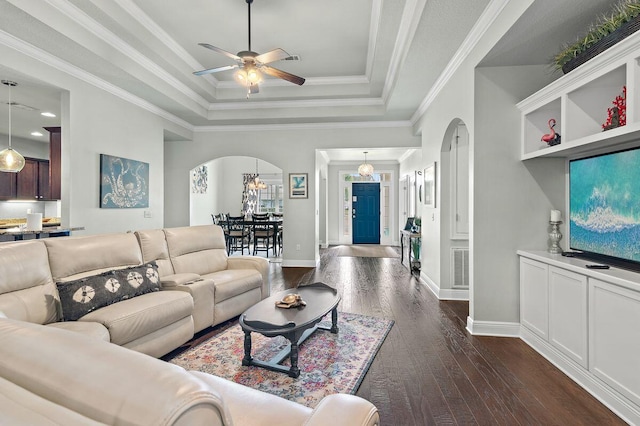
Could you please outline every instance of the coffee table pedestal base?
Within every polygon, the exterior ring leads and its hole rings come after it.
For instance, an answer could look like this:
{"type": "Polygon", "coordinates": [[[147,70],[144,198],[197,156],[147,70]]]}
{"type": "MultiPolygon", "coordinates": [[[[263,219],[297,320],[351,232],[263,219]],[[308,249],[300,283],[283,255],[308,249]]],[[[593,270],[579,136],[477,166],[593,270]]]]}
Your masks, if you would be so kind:
{"type": "Polygon", "coordinates": [[[332,325],[328,327],[316,325],[304,330],[298,330],[295,332],[278,334],[286,338],[290,342],[287,346],[270,360],[266,361],[255,359],[251,356],[252,345],[251,342],[251,331],[244,330],[244,356],[242,360],[242,366],[248,366],[253,365],[273,371],[286,373],[293,378],[299,377],[300,373],[298,366],[298,354],[299,346],[318,329],[329,331],[334,334],[338,334],[337,317],[337,308],[331,311],[332,317],[332,325]],[[290,367],[280,364],[289,356],[291,365],[290,367]]]}

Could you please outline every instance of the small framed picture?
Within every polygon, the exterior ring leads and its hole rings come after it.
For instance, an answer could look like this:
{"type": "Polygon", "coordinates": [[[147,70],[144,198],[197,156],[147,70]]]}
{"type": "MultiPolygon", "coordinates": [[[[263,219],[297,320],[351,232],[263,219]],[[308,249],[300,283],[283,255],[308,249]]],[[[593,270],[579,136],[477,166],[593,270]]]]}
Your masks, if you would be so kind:
{"type": "Polygon", "coordinates": [[[424,183],[424,202],[426,206],[436,208],[436,183],[437,163],[435,162],[425,168],[423,173],[424,183]]]}
{"type": "Polygon", "coordinates": [[[308,173],[289,173],[289,199],[304,198],[308,198],[308,173]]]}

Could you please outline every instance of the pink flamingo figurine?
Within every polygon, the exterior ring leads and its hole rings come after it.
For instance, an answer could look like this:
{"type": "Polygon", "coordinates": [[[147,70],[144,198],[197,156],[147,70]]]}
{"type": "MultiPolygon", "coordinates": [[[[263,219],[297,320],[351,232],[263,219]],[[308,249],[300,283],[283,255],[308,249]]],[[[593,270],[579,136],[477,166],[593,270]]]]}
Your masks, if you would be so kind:
{"type": "Polygon", "coordinates": [[[557,133],[556,132],[554,128],[556,124],[556,120],[552,118],[548,121],[548,125],[551,131],[549,134],[546,134],[542,136],[541,140],[545,142],[550,146],[554,146],[555,145],[560,144],[561,136],[557,133]]]}

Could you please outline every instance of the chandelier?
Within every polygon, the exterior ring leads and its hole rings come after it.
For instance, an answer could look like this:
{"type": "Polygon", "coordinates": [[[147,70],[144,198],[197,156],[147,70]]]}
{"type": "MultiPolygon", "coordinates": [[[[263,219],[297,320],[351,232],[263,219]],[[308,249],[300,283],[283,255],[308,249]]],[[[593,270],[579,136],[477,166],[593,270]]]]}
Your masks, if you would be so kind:
{"type": "Polygon", "coordinates": [[[258,159],[256,159],[256,173],[254,179],[249,182],[247,187],[251,190],[263,190],[267,188],[267,187],[266,183],[265,183],[259,179],[258,166],[258,159]]]}
{"type": "Polygon", "coordinates": [[[364,152],[365,158],[363,163],[359,165],[358,170],[359,175],[363,177],[369,177],[373,175],[374,169],[372,165],[368,163],[367,162],[366,156],[368,152],[366,151],[364,152]]]}
{"type": "Polygon", "coordinates": [[[19,153],[12,149],[11,140],[11,120],[12,107],[11,94],[11,88],[17,86],[16,82],[5,80],[0,81],[5,85],[9,87],[9,99],[8,103],[9,107],[9,117],[8,148],[0,151],[0,172],[8,172],[17,173],[21,171],[25,164],[25,158],[19,153]]]}

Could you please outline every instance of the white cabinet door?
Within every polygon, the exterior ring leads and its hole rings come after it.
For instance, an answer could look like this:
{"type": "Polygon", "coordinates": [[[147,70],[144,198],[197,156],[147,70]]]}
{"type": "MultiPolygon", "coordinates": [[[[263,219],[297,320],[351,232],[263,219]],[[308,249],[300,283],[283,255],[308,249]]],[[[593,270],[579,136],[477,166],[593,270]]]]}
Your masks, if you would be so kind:
{"type": "Polygon", "coordinates": [[[520,317],[521,325],[527,328],[547,341],[548,338],[548,265],[544,263],[521,257],[520,262],[520,317]]]}
{"type": "Polygon", "coordinates": [[[635,403],[640,405],[640,294],[593,278],[589,278],[589,368],[591,372],[635,403]]]}
{"type": "Polygon", "coordinates": [[[555,347],[578,363],[587,370],[588,367],[588,322],[587,318],[588,296],[587,278],[585,276],[552,266],[549,266],[549,340],[555,347]]]}

